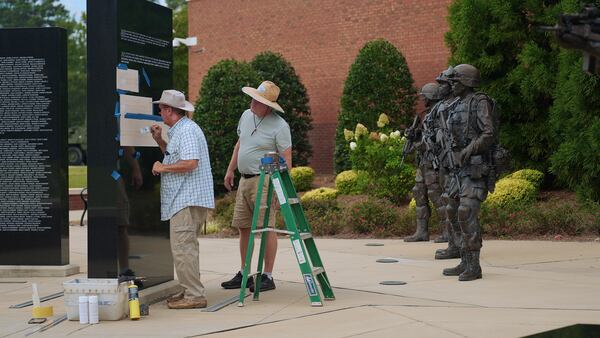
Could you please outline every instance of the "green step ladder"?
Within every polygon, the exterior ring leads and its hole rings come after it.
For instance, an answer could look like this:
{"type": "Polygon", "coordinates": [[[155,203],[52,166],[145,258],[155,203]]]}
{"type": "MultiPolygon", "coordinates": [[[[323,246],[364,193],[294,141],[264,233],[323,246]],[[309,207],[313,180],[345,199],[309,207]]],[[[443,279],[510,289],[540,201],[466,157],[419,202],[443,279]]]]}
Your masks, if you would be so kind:
{"type": "Polygon", "coordinates": [[[267,232],[283,233],[289,236],[308,294],[312,306],[323,306],[322,299],[316,281],[320,284],[324,300],[334,300],[335,296],[324,268],[308,223],[306,219],[298,197],[292,182],[284,159],[274,152],[270,152],[261,159],[260,174],[251,230],[243,272],[243,276],[238,306],[244,306],[247,282],[254,248],[254,234],[262,233],[257,270],[255,275],[254,300],[259,300],[260,289],[267,232]],[[273,191],[276,194],[285,223],[286,231],[268,227],[273,191]],[[265,179],[269,179],[266,208],[260,209],[263,188],[265,179]],[[262,228],[256,229],[260,212],[264,212],[262,228]]]}

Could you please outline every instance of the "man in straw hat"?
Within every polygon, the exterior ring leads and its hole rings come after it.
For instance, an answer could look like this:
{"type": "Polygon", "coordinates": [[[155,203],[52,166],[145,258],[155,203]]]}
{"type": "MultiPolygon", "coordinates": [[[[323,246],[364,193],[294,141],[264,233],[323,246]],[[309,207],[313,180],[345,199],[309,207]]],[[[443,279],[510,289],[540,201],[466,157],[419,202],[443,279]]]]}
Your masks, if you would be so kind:
{"type": "Polygon", "coordinates": [[[214,198],[213,181],[206,139],[200,127],[186,116],[186,112],[194,111],[193,105],[185,99],[184,93],[174,90],[164,90],[158,102],[161,115],[165,124],[170,127],[168,132],[169,140],[168,145],[161,137],[161,127],[155,124],[151,128],[152,136],[164,153],[163,162],[155,162],[152,169],[154,175],[161,175],[161,220],[170,222],[170,239],[172,254],[176,272],[180,283],[185,288],[183,292],[169,298],[167,302],[169,308],[176,309],[202,308],[207,306],[204,287],[200,281],[199,260],[199,250],[197,235],[200,227],[206,220],[208,209],[214,208],[214,198]]]}
{"type": "MultiPolygon", "coordinates": [[[[230,191],[234,186],[234,171],[236,166],[241,175],[237,192],[232,225],[239,228],[240,238],[240,248],[241,268],[232,279],[221,284],[224,289],[236,289],[241,287],[242,277],[241,271],[244,266],[246,253],[251,232],[252,219],[258,186],[260,160],[267,152],[278,152],[286,161],[288,168],[292,167],[292,145],[290,129],[285,120],[272,110],[274,109],[283,113],[283,110],[276,101],[280,92],[279,88],[270,81],[263,81],[258,88],[245,87],[241,90],[252,98],[250,109],[244,111],[238,123],[237,132],[239,138],[234,148],[224,181],[225,187],[230,191]]],[[[264,271],[261,280],[261,291],[276,289],[272,276],[272,272],[277,249],[277,238],[275,232],[269,232],[267,236],[264,271]]],[[[261,202],[266,205],[267,185],[269,180],[265,180],[261,202]]],[[[248,279],[249,291],[254,292],[254,280],[248,279]]],[[[274,217],[270,217],[270,226],[274,225],[274,217]]],[[[258,224],[262,224],[262,215],[258,219],[258,224]]]]}

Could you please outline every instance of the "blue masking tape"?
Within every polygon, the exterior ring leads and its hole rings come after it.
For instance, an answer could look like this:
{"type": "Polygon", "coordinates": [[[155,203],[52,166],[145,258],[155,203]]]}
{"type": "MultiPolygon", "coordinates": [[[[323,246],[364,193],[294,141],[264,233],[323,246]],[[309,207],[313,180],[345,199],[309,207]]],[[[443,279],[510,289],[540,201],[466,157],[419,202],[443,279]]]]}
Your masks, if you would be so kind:
{"type": "Polygon", "coordinates": [[[124,117],[127,119],[145,120],[161,122],[163,121],[162,117],[160,116],[148,114],[127,113],[125,113],[124,117]]]}
{"type": "Polygon", "coordinates": [[[150,79],[144,67],[142,67],[142,74],[145,80],[147,85],[149,86],[147,87],[151,87],[151,84],[150,79]]]}
{"type": "Polygon", "coordinates": [[[119,157],[123,157],[124,153],[124,148],[123,150],[122,148],[118,150],[118,155],[119,157]]]}
{"type": "Polygon", "coordinates": [[[120,140],[120,136],[118,132],[116,136],[115,135],[115,140],[118,141],[120,140]]]}
{"type": "Polygon", "coordinates": [[[118,181],[120,179],[121,175],[120,176],[119,172],[115,171],[113,171],[111,175],[112,178],[116,181],[118,181]]]}
{"type": "Polygon", "coordinates": [[[127,94],[127,91],[119,89],[116,90],[117,94],[121,95],[123,94],[127,94]]]}
{"type": "Polygon", "coordinates": [[[139,160],[140,156],[141,158],[141,153],[138,151],[136,151],[134,156],[136,160],[139,160]]]}
{"type": "Polygon", "coordinates": [[[115,105],[114,115],[115,117],[119,117],[120,115],[120,105],[118,101],[117,101],[115,105]]]}
{"type": "Polygon", "coordinates": [[[127,64],[121,63],[120,62],[117,66],[117,68],[124,70],[127,70],[128,68],[127,64]]]}

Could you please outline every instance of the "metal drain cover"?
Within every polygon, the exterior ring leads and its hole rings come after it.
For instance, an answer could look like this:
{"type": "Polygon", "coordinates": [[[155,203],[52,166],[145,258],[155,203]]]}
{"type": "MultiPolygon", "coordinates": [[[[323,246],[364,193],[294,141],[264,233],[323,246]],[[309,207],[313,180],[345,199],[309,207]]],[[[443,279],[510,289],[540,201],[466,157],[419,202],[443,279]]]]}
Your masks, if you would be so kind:
{"type": "Polygon", "coordinates": [[[407,284],[406,282],[402,281],[383,281],[379,283],[382,285],[403,285],[407,284]]]}
{"type": "Polygon", "coordinates": [[[381,259],[377,259],[376,262],[381,263],[397,263],[398,261],[397,259],[385,258],[381,259]]]}
{"type": "Polygon", "coordinates": [[[373,247],[380,246],[384,246],[384,244],[382,243],[368,243],[364,245],[367,246],[375,246],[373,247]]]}

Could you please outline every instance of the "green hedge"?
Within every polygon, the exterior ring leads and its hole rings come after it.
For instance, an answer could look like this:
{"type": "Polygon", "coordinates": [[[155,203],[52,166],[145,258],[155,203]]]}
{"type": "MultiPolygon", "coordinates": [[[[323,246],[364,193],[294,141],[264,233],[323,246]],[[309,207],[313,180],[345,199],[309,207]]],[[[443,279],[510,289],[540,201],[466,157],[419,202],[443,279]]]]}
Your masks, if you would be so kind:
{"type": "Polygon", "coordinates": [[[296,190],[297,191],[305,191],[310,189],[315,176],[315,172],[312,168],[305,166],[299,167],[293,167],[290,172],[290,176],[296,190]]]}
{"type": "Polygon", "coordinates": [[[231,60],[222,60],[210,68],[203,80],[199,93],[199,98],[196,105],[194,119],[204,131],[207,140],[213,176],[215,191],[220,194],[226,191],[223,181],[233,150],[238,138],[236,131],[239,119],[242,113],[250,107],[251,98],[241,91],[242,86],[250,86],[255,87],[259,85],[261,81],[257,73],[248,63],[231,60]]]}
{"type": "Polygon", "coordinates": [[[354,62],[351,66],[345,83],[341,100],[341,107],[338,117],[338,124],[336,132],[335,161],[335,169],[337,173],[351,168],[347,143],[344,137],[344,129],[354,130],[356,124],[360,122],[365,124],[368,129],[375,129],[378,116],[382,113],[386,114],[390,119],[390,128],[397,129],[409,123],[414,114],[414,105],[417,99],[412,77],[404,57],[393,44],[383,39],[367,42],[359,52],[354,62]]]}

